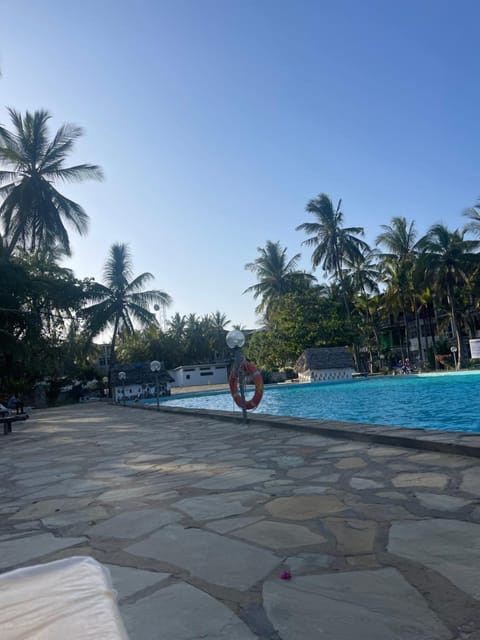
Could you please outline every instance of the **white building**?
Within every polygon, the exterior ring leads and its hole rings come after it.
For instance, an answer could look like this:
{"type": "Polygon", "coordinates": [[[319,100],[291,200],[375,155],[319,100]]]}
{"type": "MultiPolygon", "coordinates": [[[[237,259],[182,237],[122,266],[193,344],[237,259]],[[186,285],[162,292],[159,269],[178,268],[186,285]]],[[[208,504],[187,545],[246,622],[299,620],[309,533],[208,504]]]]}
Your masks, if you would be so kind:
{"type": "Polygon", "coordinates": [[[222,362],[213,364],[190,365],[180,366],[168,372],[176,380],[171,386],[181,387],[196,386],[212,384],[224,384],[228,382],[227,368],[227,364],[222,362]]]}

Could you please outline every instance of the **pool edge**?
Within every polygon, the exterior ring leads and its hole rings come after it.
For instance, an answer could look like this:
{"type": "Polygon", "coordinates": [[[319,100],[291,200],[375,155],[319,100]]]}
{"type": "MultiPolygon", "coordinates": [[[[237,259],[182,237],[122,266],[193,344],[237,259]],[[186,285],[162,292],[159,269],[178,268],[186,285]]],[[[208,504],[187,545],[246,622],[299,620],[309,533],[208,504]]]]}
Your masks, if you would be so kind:
{"type": "MultiPolygon", "coordinates": [[[[248,415],[248,425],[259,425],[310,433],[334,439],[346,439],[390,446],[394,446],[480,458],[480,434],[463,432],[389,426],[343,422],[336,421],[252,413],[248,415]]],[[[169,407],[160,405],[159,411],[166,413],[180,414],[243,423],[242,413],[207,409],[197,409],[182,407],[169,407]]],[[[156,405],[124,405],[124,408],[151,411],[156,411],[156,405]]]]}

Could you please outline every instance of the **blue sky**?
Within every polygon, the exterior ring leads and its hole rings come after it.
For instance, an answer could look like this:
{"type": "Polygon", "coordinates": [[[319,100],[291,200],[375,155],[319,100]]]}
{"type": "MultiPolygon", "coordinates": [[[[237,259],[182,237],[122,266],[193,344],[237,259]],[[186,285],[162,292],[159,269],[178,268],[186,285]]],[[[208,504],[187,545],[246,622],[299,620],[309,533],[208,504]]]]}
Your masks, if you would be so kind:
{"type": "Polygon", "coordinates": [[[47,108],[53,114],[52,127],[69,120],[86,128],[73,160],[99,163],[105,171],[106,181],[64,187],[64,192],[84,206],[91,218],[90,232],[84,239],[71,235],[74,256],[68,263],[79,277],[99,277],[110,245],[116,241],[130,243],[136,272],[150,271],[157,277],[154,285],[167,291],[175,301],[167,315],[223,311],[234,323],[255,326],[254,299],[241,293],[256,280],[244,267],[267,240],[280,241],[290,255],[302,251],[302,268],[310,269],[310,250],[300,247],[304,236],[294,228],[309,218],[304,205],[321,191],[342,200],[346,226],[364,226],[367,240],[373,243],[381,225],[400,215],[416,221],[420,234],[439,221],[454,229],[465,224],[461,212],[480,196],[479,153],[480,56],[478,50],[479,3],[475,1],[378,0],[294,1],[248,0],[94,1],[19,0],[2,14],[0,25],[0,121],[7,123],[4,105],[23,109],[47,108]]]}

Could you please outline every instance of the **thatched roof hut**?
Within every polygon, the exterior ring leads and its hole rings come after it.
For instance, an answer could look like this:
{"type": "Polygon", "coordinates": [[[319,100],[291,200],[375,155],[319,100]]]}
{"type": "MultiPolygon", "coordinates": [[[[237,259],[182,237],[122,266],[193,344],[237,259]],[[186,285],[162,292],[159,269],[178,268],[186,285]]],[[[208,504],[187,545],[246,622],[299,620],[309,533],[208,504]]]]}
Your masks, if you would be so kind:
{"type": "Polygon", "coordinates": [[[345,347],[327,347],[323,348],[310,348],[305,350],[296,362],[295,369],[301,382],[323,381],[327,381],[351,379],[355,370],[353,356],[345,347]]]}

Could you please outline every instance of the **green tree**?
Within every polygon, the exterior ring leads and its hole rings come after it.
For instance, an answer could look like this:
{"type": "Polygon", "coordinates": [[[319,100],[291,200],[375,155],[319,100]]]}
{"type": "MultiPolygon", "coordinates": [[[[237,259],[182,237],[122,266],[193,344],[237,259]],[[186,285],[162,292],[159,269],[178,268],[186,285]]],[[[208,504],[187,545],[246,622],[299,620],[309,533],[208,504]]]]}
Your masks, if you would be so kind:
{"type": "Polygon", "coordinates": [[[171,297],[162,290],[143,290],[144,286],[153,279],[153,274],[146,272],[133,278],[133,267],[131,254],[127,245],[122,243],[115,243],[111,247],[103,272],[104,284],[96,283],[91,294],[91,300],[95,303],[84,309],[84,315],[88,324],[87,332],[92,338],[108,328],[112,329],[110,365],[109,376],[111,378],[111,369],[115,362],[115,347],[119,332],[135,333],[135,321],[142,326],[157,325],[155,314],[149,310],[150,305],[161,304],[170,305],[171,297]]]}
{"type": "Polygon", "coordinates": [[[388,250],[380,255],[384,268],[384,272],[388,289],[386,301],[391,303],[393,312],[401,311],[403,317],[406,353],[410,359],[410,338],[408,326],[408,310],[413,312],[416,324],[420,360],[424,361],[424,354],[421,341],[421,332],[419,323],[418,308],[419,303],[414,282],[415,270],[419,251],[417,239],[417,232],[413,221],[408,223],[405,217],[393,217],[390,225],[381,225],[382,231],[377,238],[377,245],[382,245],[388,250]]]}
{"type": "Polygon", "coordinates": [[[327,297],[323,287],[313,287],[305,290],[285,294],[280,300],[276,308],[271,322],[264,331],[254,334],[246,350],[247,355],[263,368],[277,368],[292,367],[302,352],[308,347],[341,346],[352,343],[351,323],[346,320],[340,299],[327,297]]]}
{"type": "Polygon", "coordinates": [[[72,351],[68,336],[77,320],[77,314],[87,299],[91,282],[87,280],[80,281],[75,278],[71,270],[58,265],[56,252],[41,251],[34,254],[18,254],[10,257],[5,252],[1,252],[0,263],[0,369],[6,386],[16,379],[23,379],[22,386],[30,381],[47,376],[56,377],[64,374],[66,369],[70,369],[72,351]]]}
{"type": "Polygon", "coordinates": [[[259,314],[263,313],[268,318],[281,296],[300,288],[308,288],[315,280],[313,275],[297,270],[298,264],[301,254],[296,254],[289,260],[287,256],[287,248],[282,248],[279,242],[267,241],[265,248],[257,247],[259,255],[254,262],[245,264],[245,269],[255,273],[258,282],[246,289],[243,293],[252,292],[255,299],[260,298],[260,303],[255,310],[259,314]]]}
{"type": "Polygon", "coordinates": [[[473,234],[474,236],[479,237],[480,235],[480,200],[477,204],[470,208],[465,211],[464,214],[471,221],[466,224],[464,228],[464,232],[468,232],[473,234]]]}
{"type": "Polygon", "coordinates": [[[87,164],[65,166],[66,159],[72,153],[75,141],[82,135],[82,130],[76,126],[65,123],[50,140],[47,123],[51,116],[47,111],[26,112],[24,116],[13,109],[9,109],[14,131],[0,127],[0,161],[5,167],[0,173],[0,217],[7,242],[7,251],[10,255],[17,247],[33,252],[40,248],[47,248],[58,244],[66,254],[70,255],[70,245],[66,224],[84,235],[88,226],[88,216],[81,206],[60,193],[54,185],[59,182],[78,182],[88,179],[103,179],[102,171],[97,165],[87,164]]]}
{"type": "MultiPolygon", "coordinates": [[[[312,264],[315,269],[320,265],[325,273],[333,275],[335,282],[339,284],[343,295],[345,296],[344,286],[344,262],[347,257],[353,263],[361,252],[369,249],[368,244],[357,236],[364,236],[364,229],[360,227],[343,227],[344,215],[341,209],[342,200],[339,200],[336,209],[328,195],[322,193],[307,203],[306,211],[314,216],[315,221],[302,223],[295,228],[302,231],[311,236],[301,243],[309,247],[313,247],[312,264]]],[[[346,296],[344,301],[347,311],[349,307],[346,296]]]]}
{"type": "Polygon", "coordinates": [[[209,316],[210,324],[210,343],[211,351],[214,353],[216,358],[225,359],[226,351],[226,335],[228,330],[227,328],[230,322],[225,314],[217,310],[209,316]]]}
{"type": "Polygon", "coordinates": [[[465,240],[463,231],[458,230],[450,231],[445,225],[437,224],[431,227],[427,233],[419,242],[419,246],[422,251],[422,261],[427,277],[431,279],[438,295],[445,298],[450,318],[453,337],[456,343],[458,356],[456,368],[461,369],[462,358],[461,339],[458,323],[458,312],[456,300],[456,289],[468,284],[468,272],[479,264],[479,255],[475,253],[480,243],[473,240],[465,240]]]}

